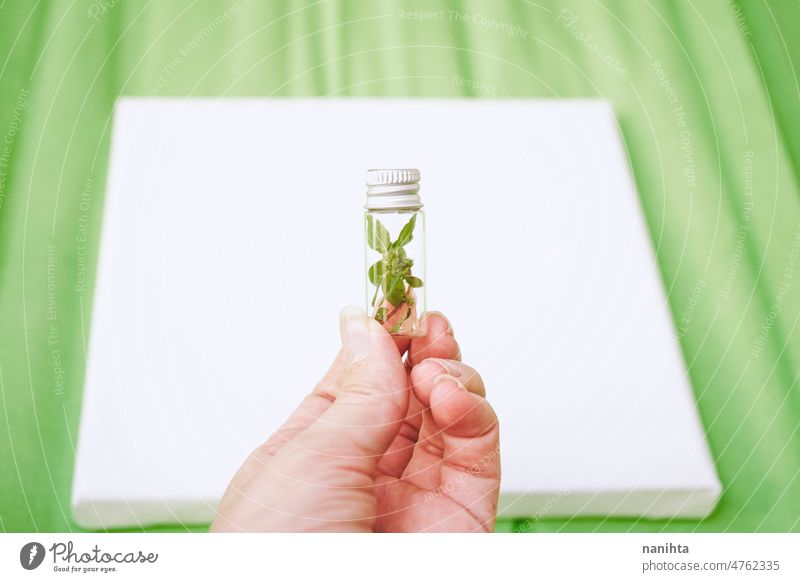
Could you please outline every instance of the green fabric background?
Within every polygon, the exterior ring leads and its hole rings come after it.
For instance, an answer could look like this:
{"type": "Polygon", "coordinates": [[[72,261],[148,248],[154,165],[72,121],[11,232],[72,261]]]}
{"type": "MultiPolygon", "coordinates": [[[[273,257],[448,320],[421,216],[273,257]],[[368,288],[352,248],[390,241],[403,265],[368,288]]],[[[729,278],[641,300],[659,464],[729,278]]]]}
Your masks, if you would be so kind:
{"type": "Polygon", "coordinates": [[[536,520],[498,523],[498,531],[800,531],[800,332],[800,200],[798,189],[800,165],[800,4],[795,0],[642,0],[469,2],[465,1],[292,2],[107,0],[103,2],[0,0],[0,291],[0,531],[73,530],[69,500],[106,175],[112,108],[119,95],[275,96],[604,97],[613,104],[626,143],[700,411],[725,492],[718,509],[705,521],[608,519],[536,520]],[[520,27],[512,36],[472,20],[478,14],[520,27]],[[400,12],[416,10],[445,10],[442,20],[413,21],[400,12]],[[457,78],[483,85],[472,90],[457,78]],[[466,15],[466,23],[448,14],[466,15]]]}

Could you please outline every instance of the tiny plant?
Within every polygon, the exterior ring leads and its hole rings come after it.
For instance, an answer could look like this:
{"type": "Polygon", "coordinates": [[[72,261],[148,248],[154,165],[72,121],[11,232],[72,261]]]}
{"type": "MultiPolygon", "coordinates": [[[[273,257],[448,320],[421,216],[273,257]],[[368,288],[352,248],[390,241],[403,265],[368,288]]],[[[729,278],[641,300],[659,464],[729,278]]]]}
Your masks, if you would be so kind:
{"type": "Polygon", "coordinates": [[[403,323],[411,317],[415,301],[413,289],[423,287],[423,280],[412,275],[413,260],[408,257],[404,248],[412,239],[417,216],[415,213],[401,230],[396,240],[392,242],[389,232],[379,220],[367,214],[367,242],[369,247],[381,254],[381,258],[368,268],[368,279],[376,288],[371,302],[375,319],[382,324],[389,322],[399,313],[404,313],[391,327],[390,333],[395,333],[400,330],[403,323]],[[380,292],[382,297],[378,298],[380,292]]]}

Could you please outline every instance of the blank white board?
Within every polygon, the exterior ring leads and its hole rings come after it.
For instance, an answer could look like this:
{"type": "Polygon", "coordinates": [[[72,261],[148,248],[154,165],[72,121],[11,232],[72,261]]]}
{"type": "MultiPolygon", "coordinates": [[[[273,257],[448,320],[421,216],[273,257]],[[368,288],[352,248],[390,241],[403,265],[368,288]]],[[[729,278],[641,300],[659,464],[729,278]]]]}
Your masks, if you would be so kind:
{"type": "Polygon", "coordinates": [[[481,372],[501,422],[503,474],[501,514],[541,517],[590,515],[703,517],[712,510],[721,491],[697,413],[652,250],[612,110],[602,101],[122,99],[116,109],[73,494],[75,520],[86,528],[209,522],[225,486],[246,455],[269,436],[322,375],[338,349],[337,315],[343,304],[364,304],[362,228],[365,169],[376,167],[419,167],[428,216],[428,305],[449,315],[466,361],[481,372]]]}

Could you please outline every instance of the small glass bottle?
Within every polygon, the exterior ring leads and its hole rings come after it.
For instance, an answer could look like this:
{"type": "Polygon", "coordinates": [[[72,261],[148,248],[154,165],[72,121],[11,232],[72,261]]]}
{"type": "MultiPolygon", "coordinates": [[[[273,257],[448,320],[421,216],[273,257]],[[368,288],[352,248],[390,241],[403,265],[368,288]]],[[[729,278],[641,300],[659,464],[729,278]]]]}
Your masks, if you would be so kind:
{"type": "Polygon", "coordinates": [[[425,332],[419,316],[425,312],[426,289],[425,260],[425,223],[419,191],[420,172],[416,169],[372,169],[366,175],[367,193],[365,219],[365,239],[367,306],[367,312],[384,326],[390,334],[401,336],[422,336],[425,332]]]}

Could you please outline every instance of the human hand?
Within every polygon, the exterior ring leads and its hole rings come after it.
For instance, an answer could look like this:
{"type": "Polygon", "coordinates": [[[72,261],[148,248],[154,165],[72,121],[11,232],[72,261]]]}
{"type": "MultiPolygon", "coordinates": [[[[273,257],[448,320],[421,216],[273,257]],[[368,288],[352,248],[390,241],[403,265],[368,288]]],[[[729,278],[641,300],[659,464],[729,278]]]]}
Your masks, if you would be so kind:
{"type": "Polygon", "coordinates": [[[346,308],[341,315],[342,350],[323,379],[277,432],[253,452],[234,477],[221,502],[211,531],[493,531],[500,477],[498,420],[485,397],[483,382],[477,372],[460,361],[460,351],[446,318],[435,313],[427,314],[427,335],[409,340],[392,338],[378,323],[356,308],[346,308]],[[402,354],[409,353],[404,365],[402,354]]]}

